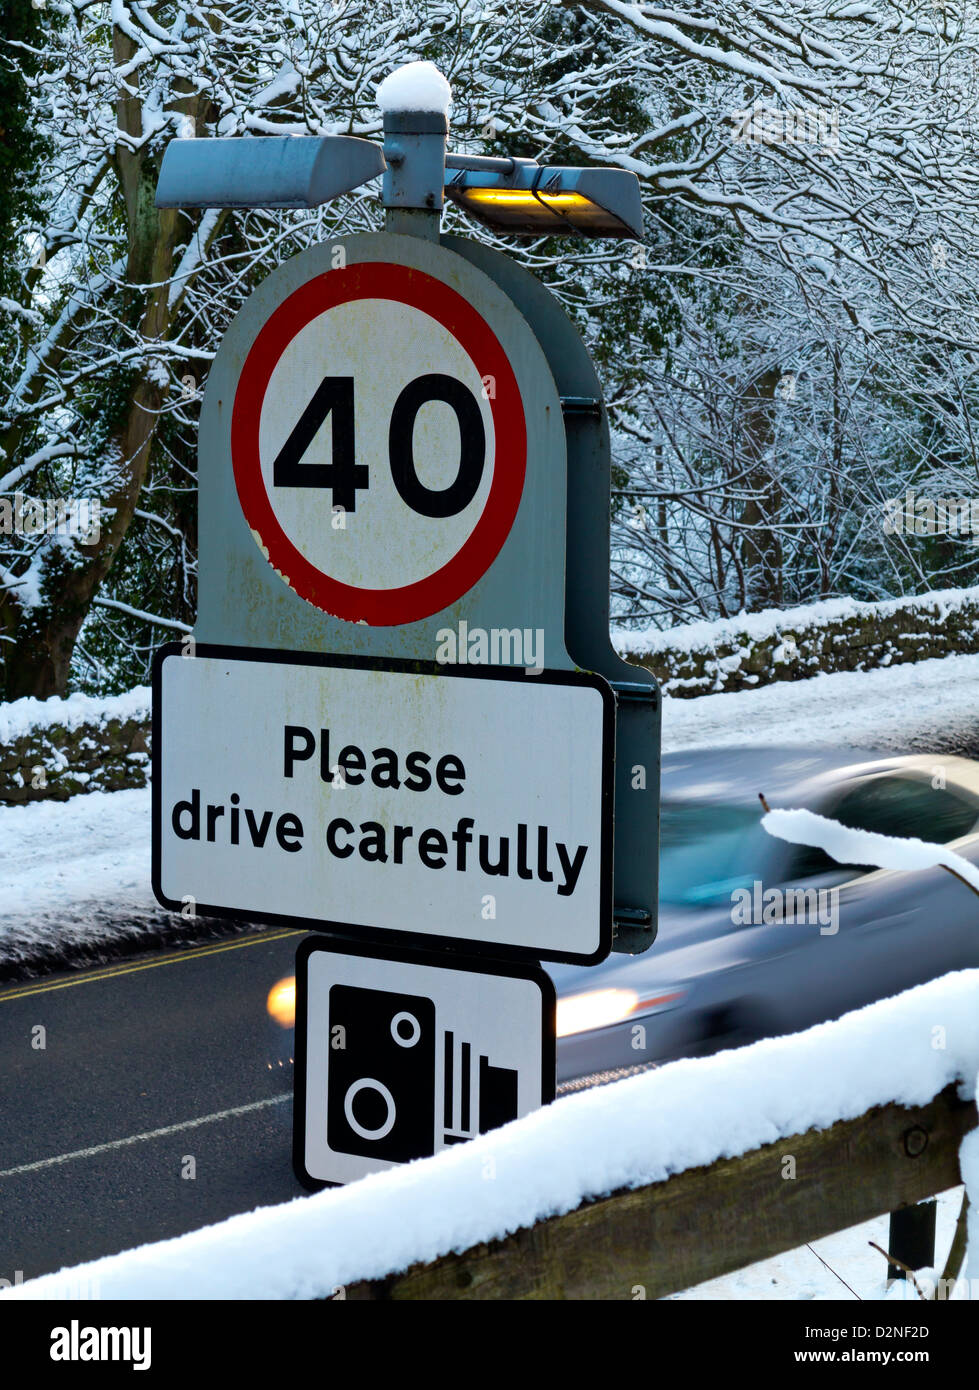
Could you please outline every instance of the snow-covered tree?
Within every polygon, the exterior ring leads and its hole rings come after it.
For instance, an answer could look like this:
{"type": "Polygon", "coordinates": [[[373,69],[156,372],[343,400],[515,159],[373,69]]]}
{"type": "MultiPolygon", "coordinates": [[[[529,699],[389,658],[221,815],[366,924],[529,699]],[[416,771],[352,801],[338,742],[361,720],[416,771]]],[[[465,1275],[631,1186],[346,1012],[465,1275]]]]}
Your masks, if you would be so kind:
{"type": "Polygon", "coordinates": [[[7,33],[3,60],[17,64],[36,136],[33,208],[23,207],[0,330],[8,347],[0,385],[0,511],[17,496],[89,498],[100,503],[99,535],[0,534],[0,694],[53,694],[75,680],[117,686],[142,677],[150,647],[194,620],[195,427],[202,386],[222,332],[247,293],[278,261],[331,232],[379,226],[378,191],[369,189],[313,214],[157,211],[152,202],[162,151],[172,136],[350,133],[380,138],[375,86],[400,62],[430,57],[451,79],[454,147],[620,165],[640,175],[648,207],[645,247],[544,240],[507,248],[543,276],[580,324],[601,367],[617,434],[618,591],[628,610],[664,620],[857,587],[901,589],[970,573],[962,558],[893,546],[879,565],[880,540],[869,513],[916,469],[967,466],[979,325],[975,147],[979,22],[963,0],[911,3],[728,0],[679,10],[617,0],[559,4],[552,0],[274,0],[274,4],[48,0],[36,29],[7,33]],[[795,376],[794,401],[779,393],[785,376],[795,376]]]}

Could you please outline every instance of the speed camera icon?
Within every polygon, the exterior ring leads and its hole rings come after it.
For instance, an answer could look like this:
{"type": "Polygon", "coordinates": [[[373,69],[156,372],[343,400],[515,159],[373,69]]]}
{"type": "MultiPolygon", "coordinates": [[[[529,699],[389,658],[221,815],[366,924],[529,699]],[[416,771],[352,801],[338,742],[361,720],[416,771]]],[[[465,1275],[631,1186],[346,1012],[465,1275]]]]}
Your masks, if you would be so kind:
{"type": "Polygon", "coordinates": [[[495,1065],[468,1040],[445,1028],[438,1034],[436,1001],[423,996],[337,985],[330,990],[329,1024],[331,1043],[328,1096],[328,1140],[331,1148],[399,1163],[434,1154],[439,1146],[467,1139],[518,1118],[518,1070],[495,1065]],[[436,1069],[436,1044],[442,1052],[442,1066],[436,1069]]]}
{"type": "Polygon", "coordinates": [[[345,1181],[395,1165],[431,1156],[521,1117],[554,1097],[554,995],[551,981],[538,967],[476,961],[466,957],[407,950],[378,957],[367,947],[315,936],[301,945],[297,962],[295,1164],[300,1179],[308,1185],[345,1181]]]}

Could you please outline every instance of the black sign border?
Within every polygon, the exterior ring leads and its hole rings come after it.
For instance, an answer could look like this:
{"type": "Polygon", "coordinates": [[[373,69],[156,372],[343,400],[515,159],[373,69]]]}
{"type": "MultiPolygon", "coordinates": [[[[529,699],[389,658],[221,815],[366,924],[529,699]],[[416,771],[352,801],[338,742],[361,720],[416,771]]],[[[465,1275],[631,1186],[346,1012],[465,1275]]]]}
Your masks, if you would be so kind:
{"type": "Polygon", "coordinates": [[[183,902],[165,897],[161,887],[162,757],[162,667],[168,659],[192,660],[198,657],[244,661],[380,671],[461,679],[498,680],[591,688],[599,692],[603,705],[600,908],[598,948],[591,954],[550,951],[501,943],[474,942],[468,939],[300,917],[289,914],[248,912],[194,901],[195,914],[225,920],[260,923],[322,932],[354,942],[403,944],[419,949],[439,947],[486,959],[563,963],[587,966],[600,964],[611,952],[613,933],[613,877],[615,698],[610,685],[602,677],[585,672],[544,669],[538,675],[528,675],[523,667],[444,665],[434,662],[362,656],[265,649],[197,642],[190,636],[185,641],[166,644],[154,653],[152,673],[152,823],[151,886],[158,904],[172,912],[182,912],[183,902]]]}
{"type": "MultiPolygon", "coordinates": [[[[553,981],[539,966],[459,954],[394,946],[390,950],[376,951],[370,942],[352,942],[342,938],[317,935],[306,938],[297,945],[295,974],[296,1000],[294,1054],[294,1083],[292,1160],[295,1177],[310,1192],[348,1184],[313,1177],[306,1167],[306,1127],[308,1036],[308,965],[310,956],[317,951],[460,971],[531,981],[541,989],[542,1009],[541,1059],[542,1107],[552,1102],[556,1095],[556,991],[553,981]]],[[[391,1169],[404,1165],[392,1164],[391,1169]]]]}

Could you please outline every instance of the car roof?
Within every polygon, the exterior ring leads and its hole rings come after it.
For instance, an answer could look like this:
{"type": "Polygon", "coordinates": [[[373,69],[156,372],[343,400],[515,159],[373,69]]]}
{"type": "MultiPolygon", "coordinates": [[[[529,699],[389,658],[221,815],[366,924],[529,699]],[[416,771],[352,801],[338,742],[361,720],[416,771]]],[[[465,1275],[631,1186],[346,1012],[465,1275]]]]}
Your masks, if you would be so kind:
{"type": "Polygon", "coordinates": [[[811,795],[839,783],[888,772],[931,772],[940,765],[947,779],[979,797],[979,764],[969,759],[943,754],[896,754],[882,750],[813,748],[796,746],[763,746],[676,751],[663,756],[661,774],[661,796],[664,801],[716,801],[757,805],[759,793],[781,799],[790,793],[811,795]]]}

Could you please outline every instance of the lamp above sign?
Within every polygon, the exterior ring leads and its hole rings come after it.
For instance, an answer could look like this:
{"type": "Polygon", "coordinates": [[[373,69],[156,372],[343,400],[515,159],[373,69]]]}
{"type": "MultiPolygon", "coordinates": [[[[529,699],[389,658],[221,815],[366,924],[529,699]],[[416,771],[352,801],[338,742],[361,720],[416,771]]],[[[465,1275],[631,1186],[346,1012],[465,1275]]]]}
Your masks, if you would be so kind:
{"type": "MultiPolygon", "coordinates": [[[[157,207],[316,207],[385,173],[387,165],[381,148],[369,140],[348,136],[321,137],[233,137],[171,140],[165,151],[156,196],[157,207]]],[[[574,235],[605,238],[642,239],[642,205],[637,175],[622,169],[542,166],[532,159],[447,153],[444,158],[445,196],[476,220],[498,232],[516,235],[574,235]]]]}

